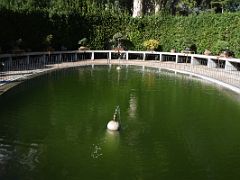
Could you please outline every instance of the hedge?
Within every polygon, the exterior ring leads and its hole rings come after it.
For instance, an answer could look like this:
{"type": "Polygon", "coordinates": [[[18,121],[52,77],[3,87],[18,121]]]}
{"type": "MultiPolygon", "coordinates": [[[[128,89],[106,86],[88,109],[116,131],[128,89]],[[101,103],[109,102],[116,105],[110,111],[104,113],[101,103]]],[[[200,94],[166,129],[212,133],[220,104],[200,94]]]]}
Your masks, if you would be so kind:
{"type": "Polygon", "coordinates": [[[61,15],[55,14],[50,16],[47,12],[42,11],[24,12],[15,12],[1,8],[0,15],[0,22],[1,26],[0,37],[0,46],[3,52],[11,50],[14,46],[19,38],[23,39],[22,48],[34,51],[39,50],[44,50],[45,46],[43,42],[47,35],[53,34],[53,42],[52,46],[57,50],[63,45],[70,49],[77,49],[79,40],[85,37],[89,40],[89,46],[93,49],[108,49],[110,40],[118,31],[127,36],[130,41],[134,44],[133,50],[144,50],[143,42],[150,39],[155,39],[159,41],[163,51],[169,51],[174,48],[178,51],[185,49],[187,44],[191,43],[197,45],[197,53],[202,53],[206,48],[215,54],[219,54],[219,46],[216,45],[218,41],[222,41],[227,42],[228,47],[223,47],[231,50],[235,52],[236,57],[240,57],[240,13],[234,13],[216,14],[210,13],[187,16],[145,16],[141,18],[133,18],[125,14],[102,13],[87,15],[83,15],[76,12],[61,15]]]}

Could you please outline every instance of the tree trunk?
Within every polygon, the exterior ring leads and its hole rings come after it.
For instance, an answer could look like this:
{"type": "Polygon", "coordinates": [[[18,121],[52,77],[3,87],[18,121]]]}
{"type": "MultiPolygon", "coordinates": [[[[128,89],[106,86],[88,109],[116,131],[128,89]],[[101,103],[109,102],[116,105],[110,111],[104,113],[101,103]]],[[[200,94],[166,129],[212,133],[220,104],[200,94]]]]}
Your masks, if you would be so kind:
{"type": "Polygon", "coordinates": [[[156,0],[155,1],[155,14],[157,14],[160,10],[160,2],[156,0]]]}
{"type": "Polygon", "coordinates": [[[134,0],[133,5],[133,17],[141,17],[143,12],[143,0],[134,0]]]}

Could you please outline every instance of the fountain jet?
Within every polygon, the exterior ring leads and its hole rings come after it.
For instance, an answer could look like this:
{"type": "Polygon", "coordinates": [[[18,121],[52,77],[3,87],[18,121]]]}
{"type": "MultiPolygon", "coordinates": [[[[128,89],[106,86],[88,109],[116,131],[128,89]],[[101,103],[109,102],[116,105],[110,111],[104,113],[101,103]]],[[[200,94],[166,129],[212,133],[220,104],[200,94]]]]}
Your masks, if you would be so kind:
{"type": "Polygon", "coordinates": [[[120,108],[121,107],[117,106],[114,113],[113,118],[112,120],[108,122],[107,127],[108,130],[114,131],[118,131],[120,128],[120,108]]]}

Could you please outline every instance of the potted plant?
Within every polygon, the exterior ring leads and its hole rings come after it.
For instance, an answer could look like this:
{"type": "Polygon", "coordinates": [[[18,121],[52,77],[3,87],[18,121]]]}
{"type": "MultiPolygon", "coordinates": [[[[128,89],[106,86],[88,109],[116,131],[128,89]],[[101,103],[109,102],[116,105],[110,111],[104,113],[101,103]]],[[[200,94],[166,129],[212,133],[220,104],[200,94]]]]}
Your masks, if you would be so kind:
{"type": "Polygon", "coordinates": [[[153,51],[157,49],[159,47],[160,43],[158,40],[153,39],[149,39],[149,40],[144,41],[143,46],[148,50],[153,51]]]}
{"type": "Polygon", "coordinates": [[[87,48],[88,40],[87,38],[82,38],[82,39],[78,41],[79,46],[80,44],[79,50],[89,50],[88,46],[87,48]]]}
{"type": "Polygon", "coordinates": [[[44,40],[44,44],[46,45],[47,51],[52,51],[55,49],[52,48],[53,36],[52,34],[48,34],[44,40]]]}
{"type": "Polygon", "coordinates": [[[197,51],[197,46],[196,45],[192,40],[188,39],[187,39],[184,44],[184,50],[181,52],[186,53],[196,53],[197,51]]]}
{"type": "Polygon", "coordinates": [[[210,50],[206,49],[205,50],[203,54],[208,56],[212,54],[210,50]]]}
{"type": "Polygon", "coordinates": [[[127,38],[128,37],[124,35],[120,32],[119,32],[115,34],[114,34],[112,38],[109,42],[109,43],[111,47],[111,49],[125,50],[130,49],[134,46],[132,42],[127,38]]]}

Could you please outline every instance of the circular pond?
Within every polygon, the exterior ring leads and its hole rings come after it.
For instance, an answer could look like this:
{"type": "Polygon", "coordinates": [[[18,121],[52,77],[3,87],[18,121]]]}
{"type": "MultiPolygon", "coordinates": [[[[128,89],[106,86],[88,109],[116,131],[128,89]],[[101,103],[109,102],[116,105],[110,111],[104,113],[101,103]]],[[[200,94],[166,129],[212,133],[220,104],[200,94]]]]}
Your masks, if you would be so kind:
{"type": "Polygon", "coordinates": [[[158,179],[181,180],[192,179],[196,180],[211,179],[239,179],[240,172],[240,103],[226,91],[183,75],[179,75],[161,70],[145,68],[145,72],[139,67],[124,67],[118,72],[114,66],[97,66],[68,69],[49,73],[24,82],[0,96],[0,179],[81,179],[85,180],[92,179],[132,179],[137,180],[158,179]],[[106,130],[106,124],[112,119],[115,108],[119,105],[121,115],[121,130],[117,132],[110,132],[106,130]]]}

